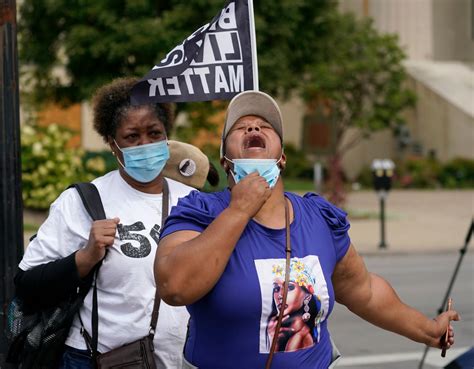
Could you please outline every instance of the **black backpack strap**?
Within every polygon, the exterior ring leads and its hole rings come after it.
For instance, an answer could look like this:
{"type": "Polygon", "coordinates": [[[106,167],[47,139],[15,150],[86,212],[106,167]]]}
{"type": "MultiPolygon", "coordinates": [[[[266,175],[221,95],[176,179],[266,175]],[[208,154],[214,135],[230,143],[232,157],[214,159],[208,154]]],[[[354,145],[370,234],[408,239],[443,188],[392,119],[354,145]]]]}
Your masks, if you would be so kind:
{"type": "Polygon", "coordinates": [[[101,220],[106,218],[105,213],[101,199],[98,191],[96,186],[89,182],[81,182],[70,185],[68,188],[76,188],[87,211],[93,220],[101,220]]]}
{"type": "MultiPolygon", "coordinates": [[[[89,182],[81,182],[79,183],[72,184],[67,188],[76,188],[86,209],[86,210],[93,220],[100,220],[106,218],[101,199],[97,189],[95,185],[89,182]]],[[[30,242],[37,237],[36,233],[29,238],[30,242]]]]}
{"type": "MultiPolygon", "coordinates": [[[[94,184],[87,182],[82,182],[70,185],[69,188],[74,187],[78,192],[86,210],[91,217],[93,221],[98,220],[106,219],[105,213],[99,192],[94,184]]],[[[103,261],[100,261],[96,266],[93,275],[93,300],[92,323],[93,332],[92,333],[92,337],[87,333],[83,326],[82,320],[79,313],[79,318],[81,321],[81,330],[87,345],[91,352],[94,364],[97,355],[98,337],[98,322],[97,299],[97,277],[98,271],[103,261]]]]}

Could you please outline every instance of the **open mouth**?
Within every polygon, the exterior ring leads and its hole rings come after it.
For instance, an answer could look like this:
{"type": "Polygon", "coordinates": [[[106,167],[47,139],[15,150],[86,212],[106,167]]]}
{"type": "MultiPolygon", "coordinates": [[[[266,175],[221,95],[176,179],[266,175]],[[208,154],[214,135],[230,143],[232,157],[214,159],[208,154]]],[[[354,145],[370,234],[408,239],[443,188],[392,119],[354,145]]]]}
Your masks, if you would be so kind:
{"type": "Polygon", "coordinates": [[[256,148],[261,149],[265,149],[265,141],[263,137],[257,134],[253,134],[247,136],[244,141],[244,148],[247,149],[251,149],[256,148]]]}

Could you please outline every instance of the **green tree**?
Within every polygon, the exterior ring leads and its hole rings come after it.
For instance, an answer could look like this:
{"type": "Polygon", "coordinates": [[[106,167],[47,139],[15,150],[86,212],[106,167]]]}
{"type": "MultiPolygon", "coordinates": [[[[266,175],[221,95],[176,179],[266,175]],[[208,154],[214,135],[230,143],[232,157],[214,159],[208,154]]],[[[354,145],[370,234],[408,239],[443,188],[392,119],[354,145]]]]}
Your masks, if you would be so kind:
{"type": "Polygon", "coordinates": [[[89,98],[96,87],[117,77],[127,75],[140,75],[146,73],[161,51],[163,46],[164,24],[159,14],[166,12],[169,2],[155,2],[142,0],[123,1],[119,0],[26,0],[20,5],[19,28],[19,44],[20,64],[29,67],[22,69],[24,75],[31,83],[33,100],[37,102],[54,101],[67,104],[81,101],[89,98]]]}
{"type": "MultiPolygon", "coordinates": [[[[324,103],[332,114],[336,131],[336,142],[331,161],[334,195],[331,200],[340,204],[340,159],[348,149],[375,131],[403,124],[402,111],[414,103],[414,95],[402,85],[407,75],[401,63],[404,55],[395,36],[378,34],[369,19],[357,20],[349,15],[342,15],[337,12],[337,2],[333,0],[257,0],[254,6],[258,56],[260,89],[284,98],[293,92],[299,93],[309,107],[324,103]],[[341,142],[348,127],[358,127],[360,135],[342,148],[341,142]]],[[[98,86],[117,77],[127,75],[143,76],[176,45],[195,30],[212,19],[224,5],[224,0],[162,0],[157,2],[149,0],[25,0],[20,8],[19,27],[20,62],[28,67],[22,69],[32,80],[32,95],[36,101],[78,102],[89,98],[98,86]],[[59,78],[55,72],[59,66],[65,71],[65,78],[59,78]]],[[[192,111],[190,132],[200,128],[210,129],[208,118],[225,104],[180,104],[179,108],[192,111]]],[[[189,137],[190,133],[182,132],[183,137],[189,137]]]]}
{"type": "Polygon", "coordinates": [[[340,204],[344,201],[341,174],[341,159],[348,150],[358,144],[362,139],[367,138],[374,132],[388,128],[395,129],[404,123],[403,111],[415,104],[415,94],[404,85],[407,75],[402,63],[405,55],[398,43],[397,36],[378,33],[370,19],[357,20],[352,14],[339,14],[332,17],[330,36],[320,41],[324,54],[322,61],[307,66],[300,92],[309,107],[324,104],[332,117],[335,141],[329,162],[331,201],[340,204]],[[358,128],[358,133],[349,141],[342,139],[350,127],[358,128]]]}
{"type": "MultiPolygon", "coordinates": [[[[25,0],[20,7],[19,30],[20,62],[27,67],[22,69],[30,80],[34,101],[41,102],[51,100],[64,103],[73,103],[88,99],[97,87],[114,78],[126,75],[142,76],[169,51],[195,30],[212,19],[223,6],[225,0],[168,0],[164,1],[138,0],[25,0]],[[57,72],[59,66],[66,73],[61,79],[57,72]]],[[[300,77],[306,65],[315,61],[320,54],[320,40],[326,37],[329,29],[328,14],[335,12],[335,3],[330,0],[283,0],[279,1],[259,0],[254,5],[261,89],[272,93],[287,94],[300,83],[300,77]]]]}

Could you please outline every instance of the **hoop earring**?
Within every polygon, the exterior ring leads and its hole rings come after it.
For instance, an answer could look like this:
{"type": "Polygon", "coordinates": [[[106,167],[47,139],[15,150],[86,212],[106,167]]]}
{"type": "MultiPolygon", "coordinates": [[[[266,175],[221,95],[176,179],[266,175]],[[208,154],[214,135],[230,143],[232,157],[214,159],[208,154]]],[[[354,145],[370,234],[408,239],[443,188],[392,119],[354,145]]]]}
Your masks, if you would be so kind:
{"type": "Polygon", "coordinates": [[[307,298],[306,296],[303,302],[304,306],[304,312],[302,316],[302,320],[305,322],[309,321],[309,320],[311,316],[309,312],[310,308],[309,307],[309,302],[311,299],[311,297],[309,295],[307,298]]]}

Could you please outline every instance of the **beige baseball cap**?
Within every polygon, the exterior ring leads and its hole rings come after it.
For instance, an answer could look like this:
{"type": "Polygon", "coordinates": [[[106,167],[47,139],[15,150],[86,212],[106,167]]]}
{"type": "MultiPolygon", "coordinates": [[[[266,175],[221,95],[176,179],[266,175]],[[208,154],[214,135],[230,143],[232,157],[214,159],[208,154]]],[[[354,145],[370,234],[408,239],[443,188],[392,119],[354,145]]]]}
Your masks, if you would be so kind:
{"type": "Polygon", "coordinates": [[[231,100],[228,106],[221,142],[221,158],[223,155],[223,150],[224,142],[230,130],[237,120],[244,116],[251,115],[260,116],[272,125],[274,129],[280,137],[281,141],[283,138],[282,115],[279,107],[274,99],[269,95],[260,91],[249,90],[240,93],[231,100]]]}
{"type": "Polygon", "coordinates": [[[198,189],[202,189],[206,182],[210,166],[208,157],[198,148],[194,145],[172,140],[168,140],[170,153],[170,157],[167,162],[163,171],[163,175],[168,178],[178,181],[187,185],[198,189]]]}

